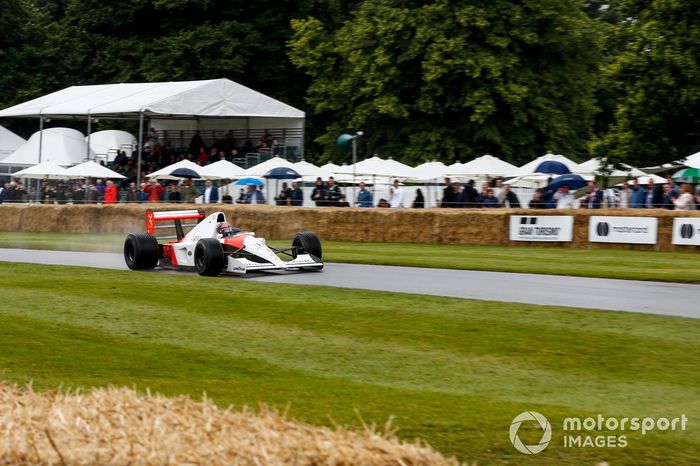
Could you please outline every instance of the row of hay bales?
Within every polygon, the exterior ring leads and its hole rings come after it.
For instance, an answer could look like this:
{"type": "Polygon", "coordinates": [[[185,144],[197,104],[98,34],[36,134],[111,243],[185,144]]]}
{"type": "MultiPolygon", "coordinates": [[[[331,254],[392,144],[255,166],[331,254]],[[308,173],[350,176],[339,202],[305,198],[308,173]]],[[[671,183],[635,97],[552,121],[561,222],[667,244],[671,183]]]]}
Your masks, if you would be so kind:
{"type": "MultiPolygon", "coordinates": [[[[289,238],[299,231],[313,230],[324,240],[433,243],[483,245],[548,245],[544,243],[510,242],[509,237],[509,215],[574,215],[574,237],[571,243],[554,243],[554,245],[581,248],[623,248],[648,249],[666,251],[695,248],[671,245],[672,219],[677,216],[700,216],[700,211],[678,212],[659,209],[561,210],[534,211],[527,209],[399,209],[319,208],[225,205],[204,206],[205,212],[224,211],[230,223],[268,238],[289,238]],[[589,215],[638,216],[659,218],[658,240],[656,245],[630,245],[592,244],[588,242],[588,220],[589,215]]],[[[144,230],[146,210],[177,210],[203,207],[179,204],[99,205],[69,206],[31,204],[27,205],[0,205],[0,231],[22,231],[92,233],[124,233],[144,230]]]]}
{"type": "Polygon", "coordinates": [[[426,445],[399,441],[388,427],[380,432],[367,428],[360,432],[339,427],[332,429],[293,422],[274,412],[263,408],[257,413],[249,409],[221,409],[208,400],[197,402],[185,397],[171,398],[160,396],[141,395],[129,389],[95,389],[84,394],[55,392],[39,393],[0,382],[0,465],[160,465],[170,464],[209,465],[299,465],[414,465],[457,465],[455,458],[446,458],[426,445]]]}

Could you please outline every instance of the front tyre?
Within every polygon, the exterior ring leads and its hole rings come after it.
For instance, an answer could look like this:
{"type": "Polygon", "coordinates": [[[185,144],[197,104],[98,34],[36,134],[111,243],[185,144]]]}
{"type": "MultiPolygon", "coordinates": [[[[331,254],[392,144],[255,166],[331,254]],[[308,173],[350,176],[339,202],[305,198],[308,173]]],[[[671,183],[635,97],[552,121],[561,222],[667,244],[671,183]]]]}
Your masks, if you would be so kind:
{"type": "Polygon", "coordinates": [[[157,266],[160,255],[159,245],[156,238],[152,235],[148,234],[129,234],[126,239],[124,245],[124,256],[127,266],[132,270],[149,270],[153,269],[157,266]]]}
{"type": "MultiPolygon", "coordinates": [[[[292,242],[292,255],[294,259],[300,254],[309,254],[319,261],[322,261],[322,248],[320,239],[315,233],[308,231],[304,231],[296,234],[292,242]]],[[[324,267],[322,263],[317,267],[307,267],[301,270],[320,270],[324,267]]]]}
{"type": "Polygon", "coordinates": [[[199,275],[204,276],[218,276],[224,267],[225,263],[225,259],[222,245],[217,239],[211,238],[204,238],[199,241],[195,247],[194,260],[196,269],[199,275]]]}

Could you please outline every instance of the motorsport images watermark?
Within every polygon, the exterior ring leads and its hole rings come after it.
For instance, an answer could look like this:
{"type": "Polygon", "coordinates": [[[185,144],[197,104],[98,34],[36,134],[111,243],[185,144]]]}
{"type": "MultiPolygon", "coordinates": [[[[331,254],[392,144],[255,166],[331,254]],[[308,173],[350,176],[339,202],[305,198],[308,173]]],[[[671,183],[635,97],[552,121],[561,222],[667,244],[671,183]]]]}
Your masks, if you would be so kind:
{"type": "MultiPolygon", "coordinates": [[[[562,445],[566,448],[624,448],[628,446],[628,438],[624,432],[639,432],[643,435],[653,430],[666,431],[686,430],[688,420],[685,414],[675,418],[629,417],[606,417],[599,414],[595,417],[580,418],[576,417],[568,417],[563,420],[561,429],[564,433],[562,445]],[[581,432],[587,432],[596,431],[596,436],[581,432]],[[610,434],[606,435],[599,434],[606,431],[610,434]]],[[[552,426],[545,416],[535,411],[526,411],[516,416],[511,423],[509,431],[510,441],[519,452],[530,455],[542,452],[551,443],[552,433],[552,426]],[[542,431],[542,435],[538,443],[532,444],[524,444],[518,434],[523,423],[528,421],[537,423],[542,431]]]]}

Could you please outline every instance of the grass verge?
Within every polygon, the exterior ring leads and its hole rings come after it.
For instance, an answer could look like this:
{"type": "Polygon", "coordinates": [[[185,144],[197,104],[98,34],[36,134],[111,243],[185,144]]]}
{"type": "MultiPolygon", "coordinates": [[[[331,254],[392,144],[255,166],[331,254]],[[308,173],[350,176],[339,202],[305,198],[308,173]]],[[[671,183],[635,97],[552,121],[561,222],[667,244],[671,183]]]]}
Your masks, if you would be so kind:
{"type": "MultiPolygon", "coordinates": [[[[323,241],[325,260],[332,262],[425,267],[529,273],[624,279],[649,280],[694,283],[700,283],[700,270],[697,266],[698,256],[692,252],[662,252],[612,249],[579,249],[544,247],[513,247],[399,243],[364,243],[323,241]]],[[[125,235],[110,235],[50,233],[0,232],[0,247],[110,252],[121,252],[125,235]]],[[[279,246],[288,246],[289,240],[276,240],[269,243],[279,246]]]]}
{"type": "MultiPolygon", "coordinates": [[[[205,278],[193,275],[130,272],[0,263],[0,280],[3,284],[3,305],[0,311],[0,379],[33,384],[36,388],[124,385],[171,395],[189,394],[198,398],[204,391],[219,404],[254,405],[261,401],[283,410],[288,406],[292,418],[316,424],[361,426],[358,414],[365,422],[383,424],[391,415],[402,439],[422,438],[443,453],[480,464],[593,464],[604,459],[611,464],[693,464],[700,455],[700,436],[694,424],[700,417],[699,320],[604,312],[317,287],[257,283],[234,278],[205,278]],[[562,419],[598,415],[608,416],[688,416],[691,429],[685,432],[627,432],[627,448],[563,448],[562,419]],[[539,455],[528,456],[515,452],[508,437],[509,424],[518,413],[534,409],[548,417],[554,429],[551,445],[539,455]]],[[[524,443],[537,443],[542,432],[525,428],[520,434],[524,443]]]]}

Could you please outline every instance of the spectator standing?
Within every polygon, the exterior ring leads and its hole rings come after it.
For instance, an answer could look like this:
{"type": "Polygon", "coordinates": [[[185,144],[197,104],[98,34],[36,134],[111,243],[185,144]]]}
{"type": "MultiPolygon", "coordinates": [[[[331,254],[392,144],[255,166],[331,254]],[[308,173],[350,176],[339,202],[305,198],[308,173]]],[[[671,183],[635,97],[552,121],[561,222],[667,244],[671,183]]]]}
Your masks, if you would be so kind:
{"type": "Polygon", "coordinates": [[[337,207],[350,207],[350,206],[349,202],[348,202],[345,194],[341,194],[337,207]]]}
{"type": "Polygon", "coordinates": [[[643,208],[644,206],[645,190],[640,186],[637,178],[634,178],[632,187],[631,208],[643,208]]]}
{"type": "Polygon", "coordinates": [[[364,208],[369,208],[373,207],[373,203],[372,194],[367,188],[365,182],[359,182],[359,191],[357,195],[357,201],[356,206],[364,208]]]}
{"type": "Polygon", "coordinates": [[[504,200],[501,206],[508,208],[520,208],[520,203],[518,198],[516,194],[511,190],[511,187],[508,183],[503,186],[503,192],[504,192],[503,196],[504,200]]]}
{"type": "Polygon", "coordinates": [[[147,195],[147,201],[150,203],[157,203],[161,201],[161,197],[165,190],[162,185],[159,184],[156,178],[151,178],[148,185],[147,185],[142,188],[142,192],[147,195]]]}
{"type": "Polygon", "coordinates": [[[633,190],[630,188],[629,184],[626,180],[623,184],[619,194],[619,208],[630,208],[633,194],[633,190]]]}
{"type": "Polygon", "coordinates": [[[569,192],[569,188],[568,185],[564,185],[554,194],[553,198],[556,202],[556,209],[572,209],[574,206],[574,198],[573,194],[569,192]]]}
{"type": "Polygon", "coordinates": [[[412,207],[413,208],[424,208],[425,206],[425,200],[422,192],[420,188],[419,187],[416,191],[416,196],[413,202],[412,207]]]}
{"type": "Polygon", "coordinates": [[[303,191],[301,188],[300,183],[296,182],[292,182],[291,189],[291,202],[292,206],[303,206],[303,191]]]}
{"type": "Polygon", "coordinates": [[[311,200],[315,202],[316,206],[319,207],[327,205],[327,191],[326,187],[324,183],[320,177],[318,177],[315,182],[316,184],[312,192],[311,196],[311,200]]]}
{"type": "Polygon", "coordinates": [[[445,187],[443,191],[443,195],[440,207],[445,208],[454,208],[459,206],[459,197],[456,195],[455,190],[450,178],[446,176],[445,181],[445,187]]]}
{"type": "Polygon", "coordinates": [[[170,189],[168,195],[168,202],[176,203],[180,203],[182,200],[182,193],[180,192],[180,188],[178,182],[174,182],[170,184],[170,189]]]}
{"type": "Polygon", "coordinates": [[[651,177],[648,181],[646,190],[644,192],[644,208],[657,208],[661,207],[662,194],[662,190],[656,187],[651,177]]]}
{"type": "Polygon", "coordinates": [[[245,204],[265,204],[265,198],[262,192],[256,189],[255,185],[247,185],[247,191],[242,203],[245,204]]]}
{"type": "Polygon", "coordinates": [[[77,183],[73,186],[72,191],[72,200],[73,204],[83,204],[85,201],[85,193],[84,186],[79,183],[77,183]]]}
{"type": "Polygon", "coordinates": [[[342,195],[342,193],[339,186],[335,184],[335,181],[333,177],[329,177],[327,184],[327,206],[338,206],[342,195]]]}
{"type": "Polygon", "coordinates": [[[693,193],[691,195],[691,188],[689,184],[683,184],[681,188],[681,193],[678,198],[673,199],[675,210],[681,210],[685,211],[690,210],[694,210],[695,206],[693,193]]]}
{"type": "Polygon", "coordinates": [[[673,185],[667,182],[663,185],[661,203],[660,207],[669,210],[674,210],[675,206],[674,200],[678,198],[679,194],[673,190],[673,185]]]}
{"type": "Polygon", "coordinates": [[[89,204],[93,204],[98,202],[98,193],[94,184],[89,184],[88,187],[87,192],[85,196],[85,202],[89,204]]]}
{"type": "Polygon", "coordinates": [[[528,207],[532,209],[546,209],[547,207],[546,201],[543,198],[543,192],[539,189],[535,191],[533,198],[528,202],[528,207]]]}
{"type": "Polygon", "coordinates": [[[493,189],[488,188],[484,197],[482,201],[484,208],[497,208],[501,206],[497,198],[494,194],[493,189]]]}
{"type": "Polygon", "coordinates": [[[287,182],[283,182],[282,187],[279,194],[275,198],[275,202],[277,206],[286,206],[291,205],[291,198],[292,194],[287,182]]]}
{"type": "Polygon", "coordinates": [[[129,187],[126,196],[126,202],[129,203],[136,203],[140,202],[140,194],[139,190],[138,190],[135,182],[131,182],[130,184],[129,182],[129,187]]]}
{"type": "Polygon", "coordinates": [[[391,208],[404,208],[403,200],[404,196],[404,191],[402,185],[397,178],[395,179],[392,186],[390,188],[390,198],[389,202],[391,208]]]}
{"type": "Polygon", "coordinates": [[[478,192],[474,187],[475,182],[471,178],[467,183],[463,189],[461,193],[460,203],[462,207],[471,208],[478,207],[480,203],[480,197],[478,192]]]}
{"type": "Polygon", "coordinates": [[[184,199],[186,203],[193,203],[197,197],[198,197],[202,194],[200,190],[195,186],[192,180],[188,179],[185,183],[186,188],[184,194],[184,199]]]}
{"type": "Polygon", "coordinates": [[[104,202],[106,204],[114,204],[118,202],[118,191],[117,187],[111,180],[107,180],[105,185],[104,202]]]}
{"type": "Polygon", "coordinates": [[[212,180],[208,179],[205,182],[205,189],[203,195],[203,202],[206,204],[213,203],[217,203],[219,200],[219,196],[218,187],[213,184],[212,180]]]}
{"type": "Polygon", "coordinates": [[[505,189],[503,185],[503,181],[501,178],[497,178],[494,182],[493,194],[497,199],[499,204],[502,205],[504,204],[505,196],[505,189]]]}
{"type": "Polygon", "coordinates": [[[597,186],[596,181],[589,181],[588,184],[590,190],[588,194],[584,198],[582,204],[586,206],[589,209],[600,209],[603,198],[603,193],[597,186]]]}

